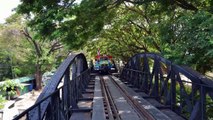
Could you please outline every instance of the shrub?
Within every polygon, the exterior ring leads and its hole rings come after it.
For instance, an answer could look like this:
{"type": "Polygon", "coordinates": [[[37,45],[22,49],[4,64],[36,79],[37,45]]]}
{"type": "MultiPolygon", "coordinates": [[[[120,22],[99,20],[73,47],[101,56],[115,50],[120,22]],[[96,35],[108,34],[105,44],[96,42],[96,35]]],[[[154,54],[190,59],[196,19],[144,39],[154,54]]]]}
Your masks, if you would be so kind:
{"type": "Polygon", "coordinates": [[[0,86],[0,93],[1,91],[2,95],[7,96],[12,96],[16,95],[16,92],[17,88],[23,89],[23,86],[19,83],[16,82],[12,80],[7,80],[2,84],[0,86]]]}
{"type": "Polygon", "coordinates": [[[4,103],[6,102],[5,97],[4,98],[1,94],[0,97],[0,109],[3,109],[4,107],[4,103]]]}

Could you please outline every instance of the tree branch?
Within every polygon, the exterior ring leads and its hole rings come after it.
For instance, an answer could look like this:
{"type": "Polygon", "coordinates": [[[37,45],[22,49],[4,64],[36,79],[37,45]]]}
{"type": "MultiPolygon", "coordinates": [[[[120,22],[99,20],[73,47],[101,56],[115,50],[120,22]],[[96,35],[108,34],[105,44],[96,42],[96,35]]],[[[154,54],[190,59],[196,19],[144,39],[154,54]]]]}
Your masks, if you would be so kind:
{"type": "Polygon", "coordinates": [[[139,28],[143,30],[148,34],[150,35],[151,33],[151,31],[146,29],[146,27],[142,24],[141,23],[142,26],[139,25],[135,23],[131,20],[129,20],[130,23],[137,26],[139,28]]]}
{"type": "Polygon", "coordinates": [[[34,40],[33,39],[30,35],[26,27],[24,30],[21,30],[21,33],[26,37],[28,41],[32,43],[36,51],[37,56],[40,57],[42,56],[41,52],[41,48],[39,48],[39,44],[34,40]]]}
{"type": "Polygon", "coordinates": [[[57,41],[52,44],[54,45],[52,45],[50,50],[48,51],[47,56],[48,56],[53,52],[56,50],[63,48],[62,44],[59,43],[59,41],[57,41]]]}
{"type": "Polygon", "coordinates": [[[157,1],[155,0],[142,0],[138,1],[140,0],[135,1],[133,0],[134,1],[130,0],[124,0],[125,2],[129,2],[129,3],[141,5],[148,2],[157,1]]]}
{"type": "MultiPolygon", "coordinates": [[[[180,7],[184,9],[189,10],[197,11],[198,9],[193,5],[189,3],[185,0],[170,0],[169,3],[169,4],[173,5],[175,3],[180,7]]],[[[124,1],[134,4],[141,5],[148,2],[156,1],[158,0],[142,0],[138,1],[132,0],[124,0],[124,1]]]]}
{"type": "Polygon", "coordinates": [[[184,0],[175,0],[176,4],[182,8],[184,9],[196,11],[198,10],[196,7],[189,3],[184,0]]]}

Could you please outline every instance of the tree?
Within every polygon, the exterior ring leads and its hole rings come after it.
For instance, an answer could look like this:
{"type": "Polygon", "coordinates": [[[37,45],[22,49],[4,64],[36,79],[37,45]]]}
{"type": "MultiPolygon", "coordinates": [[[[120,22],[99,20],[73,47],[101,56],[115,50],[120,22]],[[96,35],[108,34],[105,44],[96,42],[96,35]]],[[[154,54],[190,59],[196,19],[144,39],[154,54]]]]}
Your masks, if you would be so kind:
{"type": "MultiPolygon", "coordinates": [[[[16,70],[16,66],[21,63],[25,64],[24,63],[25,60],[23,56],[24,56],[27,54],[29,54],[29,51],[23,51],[23,46],[27,46],[29,45],[25,42],[23,42],[21,41],[25,38],[24,37],[19,31],[20,27],[21,29],[22,23],[20,22],[20,18],[16,13],[6,20],[8,22],[5,24],[1,24],[0,37],[0,42],[1,42],[0,46],[1,50],[0,49],[1,58],[0,56],[1,65],[5,67],[2,71],[6,73],[1,77],[5,77],[0,79],[2,80],[6,78],[11,78],[19,76],[21,76],[21,73],[19,73],[16,70]],[[17,22],[12,22],[12,20],[15,21],[17,22]]],[[[27,75],[27,71],[26,71],[21,72],[26,75],[27,75]]],[[[22,67],[21,67],[21,69],[27,69],[22,67]]]]}
{"type": "Polygon", "coordinates": [[[204,9],[210,12],[213,12],[213,8],[211,7],[213,4],[212,0],[118,0],[120,1],[116,3],[118,4],[122,4],[120,3],[127,2],[132,4],[139,5],[150,4],[155,3],[155,2],[160,4],[167,8],[173,7],[174,8],[181,8],[185,10],[189,10],[193,11],[204,10],[204,9]]]}
{"type": "Polygon", "coordinates": [[[114,54],[117,52],[117,56],[125,60],[134,53],[148,51],[152,51],[157,52],[181,64],[189,64],[193,66],[198,70],[204,73],[207,70],[213,69],[205,67],[205,65],[211,66],[212,62],[206,63],[200,61],[211,60],[211,40],[211,29],[209,25],[207,31],[203,30],[206,26],[203,24],[211,24],[212,8],[213,3],[212,0],[136,0],[128,0],[106,1],[102,0],[100,1],[84,0],[79,4],[75,3],[75,0],[43,2],[45,1],[39,0],[37,1],[25,1],[18,7],[17,11],[22,14],[27,14],[28,16],[35,15],[30,20],[29,25],[41,36],[57,39],[58,38],[65,43],[69,44],[72,49],[78,49],[87,43],[90,45],[95,43],[102,47],[105,51],[114,54]],[[195,40],[202,46],[195,49],[189,46],[195,40]],[[209,53],[204,57],[199,57],[205,53],[209,53]],[[201,13],[203,12],[206,17],[202,17],[201,13]],[[199,21],[200,16],[204,22],[199,21]],[[199,30],[194,32],[192,28],[199,30]],[[208,44],[204,45],[202,44],[206,41],[208,44]],[[185,35],[189,32],[193,33],[187,35],[185,35]],[[197,20],[193,21],[194,17],[197,20]],[[205,33],[208,36],[204,37],[205,33]],[[189,59],[184,59],[188,56],[189,59]],[[188,60],[193,58],[195,60],[188,60]],[[189,55],[184,55],[189,53],[189,55]],[[200,54],[195,54],[197,52],[200,54]]]}
{"type": "Polygon", "coordinates": [[[44,71],[51,70],[55,67],[57,67],[56,64],[59,57],[64,56],[68,53],[64,47],[62,50],[62,45],[58,40],[46,41],[40,38],[43,38],[38,36],[37,35],[36,37],[35,32],[27,30],[26,25],[27,21],[23,21],[22,16],[18,15],[19,14],[14,14],[7,19],[5,24],[2,25],[0,40],[2,44],[0,44],[0,48],[1,48],[0,54],[2,54],[2,60],[6,60],[4,64],[9,64],[7,59],[9,55],[9,57],[12,61],[12,70],[9,71],[10,73],[13,72],[14,76],[18,77],[35,74],[36,79],[36,83],[37,89],[41,89],[41,78],[44,71]],[[34,67],[31,66],[36,66],[34,67]]]}
{"type": "Polygon", "coordinates": [[[169,46],[165,53],[166,56],[174,61],[179,63],[180,64],[186,64],[192,66],[197,70],[202,73],[206,73],[208,71],[213,69],[212,64],[213,66],[213,30],[213,15],[210,13],[204,11],[200,11],[194,14],[192,13],[183,13],[181,16],[171,23],[170,21],[166,21],[161,24],[161,27],[159,31],[161,31],[161,39],[169,46]],[[174,34],[167,34],[169,33],[173,32],[172,33],[174,34]]]}
{"type": "Polygon", "coordinates": [[[36,40],[35,37],[33,38],[28,31],[26,27],[25,29],[21,30],[21,32],[26,38],[29,43],[33,46],[35,54],[34,53],[35,61],[35,73],[36,85],[36,89],[38,90],[42,88],[42,76],[43,72],[47,70],[51,70],[53,68],[47,66],[53,66],[53,62],[57,62],[53,60],[55,56],[51,56],[54,52],[62,48],[63,47],[61,43],[57,40],[49,42],[44,42],[41,40],[36,40]],[[42,65],[43,66],[46,65],[45,68],[42,69],[42,65]]]}
{"type": "Polygon", "coordinates": [[[86,43],[88,38],[93,38],[100,32],[104,25],[104,23],[109,21],[112,16],[113,18],[113,12],[107,11],[107,3],[102,0],[98,1],[94,1],[82,0],[80,5],[75,2],[75,0],[70,0],[62,1],[64,0],[54,1],[50,1],[46,2],[42,0],[35,1],[22,1],[22,4],[19,5],[17,9],[18,13],[25,14],[29,17],[29,25],[33,31],[36,31],[36,35],[46,37],[50,40],[60,39],[60,41],[69,44],[71,49],[79,49],[82,45],[86,43]]]}
{"type": "Polygon", "coordinates": [[[129,57],[137,53],[144,52],[154,52],[161,53],[163,49],[163,46],[161,49],[161,45],[160,41],[157,36],[156,32],[154,28],[156,26],[157,22],[161,19],[160,17],[156,17],[159,13],[157,12],[153,13],[153,8],[159,8],[159,5],[154,5],[150,6],[146,5],[144,6],[132,5],[125,3],[124,3],[117,8],[115,14],[116,12],[117,17],[112,19],[110,24],[105,25],[104,29],[100,32],[99,36],[96,38],[94,42],[89,42],[94,44],[94,43],[98,44],[97,46],[108,53],[119,58],[124,61],[127,61],[129,57]],[[149,16],[152,12],[153,16],[149,16]],[[103,42],[98,42],[101,41],[103,42]]]}

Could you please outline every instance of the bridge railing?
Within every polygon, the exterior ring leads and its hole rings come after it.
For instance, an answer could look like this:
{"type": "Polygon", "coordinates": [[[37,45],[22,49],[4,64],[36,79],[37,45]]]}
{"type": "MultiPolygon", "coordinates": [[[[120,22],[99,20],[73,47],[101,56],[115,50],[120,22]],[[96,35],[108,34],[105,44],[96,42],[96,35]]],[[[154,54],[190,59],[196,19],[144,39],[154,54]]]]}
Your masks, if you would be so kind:
{"type": "Polygon", "coordinates": [[[72,55],[67,58],[59,67],[38,98],[35,104],[17,116],[16,115],[15,120],[25,119],[30,120],[40,120],[44,119],[55,120],[67,120],[71,117],[72,111],[78,109],[78,108],[77,104],[78,100],[82,98],[82,93],[85,89],[90,79],[90,71],[88,68],[85,56],[82,54],[78,54],[76,55],[72,55]]]}
{"type": "Polygon", "coordinates": [[[160,56],[156,54],[152,53],[141,53],[143,54],[138,54],[132,57],[126,65],[123,70],[121,74],[122,80],[128,82],[141,91],[145,92],[149,97],[154,98],[164,105],[180,115],[184,118],[189,119],[202,119],[202,120],[211,118],[213,115],[209,114],[212,110],[213,102],[213,81],[207,78],[195,71],[187,67],[183,67],[176,65],[160,56]]]}

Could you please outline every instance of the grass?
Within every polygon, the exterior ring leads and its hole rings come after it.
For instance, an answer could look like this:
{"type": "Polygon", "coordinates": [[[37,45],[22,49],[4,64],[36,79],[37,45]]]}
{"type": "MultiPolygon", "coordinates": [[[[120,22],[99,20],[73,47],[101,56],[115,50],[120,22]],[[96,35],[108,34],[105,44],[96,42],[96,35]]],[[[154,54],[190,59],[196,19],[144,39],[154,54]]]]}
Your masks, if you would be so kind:
{"type": "Polygon", "coordinates": [[[4,104],[6,101],[6,100],[1,94],[0,96],[0,109],[3,109],[4,108],[4,104]]]}

